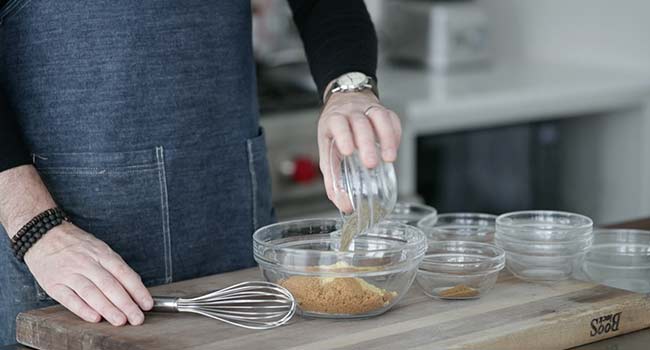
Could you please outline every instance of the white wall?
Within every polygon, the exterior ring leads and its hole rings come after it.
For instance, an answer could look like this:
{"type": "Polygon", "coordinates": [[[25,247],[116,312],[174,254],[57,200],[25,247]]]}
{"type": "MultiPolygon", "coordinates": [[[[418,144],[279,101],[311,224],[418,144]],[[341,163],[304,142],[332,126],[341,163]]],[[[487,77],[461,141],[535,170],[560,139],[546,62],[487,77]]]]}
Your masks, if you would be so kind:
{"type": "Polygon", "coordinates": [[[650,0],[479,0],[491,19],[495,55],[502,58],[524,57],[534,60],[572,62],[636,70],[650,73],[650,0]]]}

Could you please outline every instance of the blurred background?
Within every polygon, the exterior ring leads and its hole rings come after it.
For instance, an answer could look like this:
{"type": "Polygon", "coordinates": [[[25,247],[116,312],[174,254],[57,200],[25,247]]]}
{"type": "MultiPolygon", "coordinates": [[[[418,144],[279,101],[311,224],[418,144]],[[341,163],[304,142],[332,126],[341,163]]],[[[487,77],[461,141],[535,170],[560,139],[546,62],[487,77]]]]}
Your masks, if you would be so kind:
{"type": "MultiPolygon", "coordinates": [[[[597,224],[606,224],[650,215],[650,8],[650,2],[639,0],[618,1],[594,0],[472,0],[452,1],[412,0],[366,0],[380,39],[379,87],[382,101],[401,116],[405,133],[396,166],[401,200],[426,202],[441,211],[478,211],[495,214],[522,209],[553,209],[575,211],[592,217],[597,224]]],[[[316,126],[320,103],[285,0],[254,0],[254,35],[262,124],[266,128],[276,210],[280,219],[329,214],[335,211],[327,199],[317,165],[316,126]]]]}

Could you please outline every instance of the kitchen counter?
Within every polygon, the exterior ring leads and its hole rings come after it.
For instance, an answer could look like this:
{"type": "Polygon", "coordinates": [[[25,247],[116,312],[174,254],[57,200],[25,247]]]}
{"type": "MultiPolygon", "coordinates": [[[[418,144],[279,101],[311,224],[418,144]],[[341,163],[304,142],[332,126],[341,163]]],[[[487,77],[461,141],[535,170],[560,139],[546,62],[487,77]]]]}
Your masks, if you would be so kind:
{"type": "Polygon", "coordinates": [[[635,72],[618,71],[607,68],[533,62],[520,62],[495,65],[483,70],[469,71],[446,76],[419,69],[398,68],[390,66],[381,66],[379,72],[382,101],[399,112],[409,128],[418,133],[445,132],[463,129],[473,129],[505,124],[565,117],[614,110],[637,104],[644,104],[650,96],[650,76],[641,75],[635,72]]]}
{"type": "MultiPolygon", "coordinates": [[[[646,349],[647,345],[650,340],[650,329],[641,331],[605,340],[580,347],[574,349],[594,350],[607,349],[629,349],[633,350],[638,349],[646,349]]],[[[614,225],[615,227],[640,228],[650,229],[650,219],[646,219],[625,223],[618,225],[614,225]]],[[[377,327],[386,327],[384,320],[388,321],[391,317],[397,317],[400,311],[394,311],[386,315],[385,317],[373,319],[375,323],[378,322],[377,327]]],[[[1,348],[5,350],[30,349],[25,347],[15,345],[9,347],[1,348]]],[[[316,321],[304,323],[302,326],[297,326],[298,328],[302,327],[305,332],[311,323],[316,323],[316,321]]],[[[235,276],[232,274],[226,274],[222,277],[227,280],[222,283],[232,283],[227,279],[235,276]]],[[[368,336],[375,333],[372,329],[368,329],[364,332],[359,333],[368,336]]],[[[326,323],[335,329],[341,325],[335,322],[333,323],[326,323]]],[[[404,326],[411,321],[402,321],[401,325],[404,326]]],[[[413,300],[409,301],[404,301],[405,304],[412,304],[413,300]]],[[[512,316],[509,312],[503,315],[506,317],[512,316]]],[[[491,297],[498,297],[498,295],[493,293],[491,297]]],[[[53,317],[55,313],[49,313],[50,317],[53,317]]],[[[92,335],[88,332],[86,336],[90,337],[92,335]]],[[[586,299],[577,298],[580,300],[586,301],[586,299]]],[[[245,338],[232,338],[241,340],[245,338]]],[[[533,304],[527,304],[534,308],[533,304]]],[[[217,324],[213,328],[219,328],[217,324]]],[[[323,328],[323,332],[329,332],[324,329],[323,328]]],[[[524,285],[522,288],[529,288],[524,285]]],[[[423,318],[429,320],[430,317],[423,318]]],[[[108,331],[114,330],[112,327],[108,331]]],[[[288,332],[288,328],[283,330],[288,332]]],[[[508,279],[508,276],[503,276],[507,279],[508,279]]],[[[195,319],[196,322],[201,319],[195,319]]],[[[460,303],[459,307],[463,307],[460,303]]],[[[470,313],[474,311],[470,309],[470,313]]],[[[191,318],[187,318],[188,322],[191,318]]],[[[62,323],[60,327],[64,327],[62,323]]],[[[230,332],[234,332],[234,330],[230,330],[230,332]]],[[[394,328],[393,331],[397,331],[394,328]]]]}

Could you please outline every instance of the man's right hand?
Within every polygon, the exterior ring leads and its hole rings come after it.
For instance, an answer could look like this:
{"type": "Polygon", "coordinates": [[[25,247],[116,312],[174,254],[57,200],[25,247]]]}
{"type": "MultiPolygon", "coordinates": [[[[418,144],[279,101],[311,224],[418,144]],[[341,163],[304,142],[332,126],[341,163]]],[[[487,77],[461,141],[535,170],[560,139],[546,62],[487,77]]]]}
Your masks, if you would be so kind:
{"type": "Polygon", "coordinates": [[[45,234],[25,255],[25,261],[36,280],[47,294],[84,320],[91,322],[98,322],[103,318],[115,326],[124,325],[127,321],[133,325],[143,324],[144,318],[143,310],[150,310],[153,305],[152,297],[142,282],[140,276],[125,263],[123,259],[106,244],[92,235],[69,223],[64,223],[45,234]]]}

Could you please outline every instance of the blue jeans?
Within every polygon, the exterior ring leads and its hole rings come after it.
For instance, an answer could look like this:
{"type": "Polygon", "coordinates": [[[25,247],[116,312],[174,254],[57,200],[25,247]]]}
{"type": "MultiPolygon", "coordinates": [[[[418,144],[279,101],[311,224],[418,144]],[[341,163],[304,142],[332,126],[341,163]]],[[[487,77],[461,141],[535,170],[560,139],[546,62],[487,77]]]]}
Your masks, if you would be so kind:
{"type": "MultiPolygon", "coordinates": [[[[97,2],[30,0],[19,0],[0,10],[0,80],[17,115],[36,167],[55,200],[70,216],[74,223],[107,243],[139,273],[148,286],[253,266],[252,232],[273,220],[268,166],[263,132],[259,129],[250,28],[250,2],[238,0],[158,0],[97,2]]],[[[7,239],[0,239],[0,345],[14,342],[14,319],[18,312],[51,304],[52,300],[40,289],[25,267],[12,257],[7,239]]],[[[7,236],[0,228],[0,237],[7,236]]]]}

